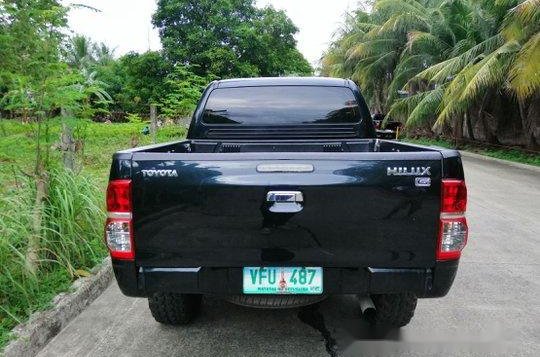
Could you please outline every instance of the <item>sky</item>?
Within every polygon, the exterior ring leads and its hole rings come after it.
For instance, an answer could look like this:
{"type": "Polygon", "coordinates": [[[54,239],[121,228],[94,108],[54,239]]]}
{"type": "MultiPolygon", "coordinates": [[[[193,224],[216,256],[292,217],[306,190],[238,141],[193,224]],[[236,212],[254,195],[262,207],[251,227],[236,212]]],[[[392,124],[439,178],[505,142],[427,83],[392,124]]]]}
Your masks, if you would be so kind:
{"type": "MultiPolygon", "coordinates": [[[[157,50],[161,48],[158,32],[152,27],[151,17],[156,8],[156,0],[88,0],[80,2],[100,10],[100,13],[87,9],[71,9],[68,20],[70,28],[74,33],[86,35],[96,42],[102,42],[115,49],[115,54],[119,56],[131,51],[142,52],[149,50],[157,50]]],[[[310,63],[316,65],[323,52],[327,47],[334,33],[342,21],[345,13],[356,8],[358,0],[257,0],[257,6],[271,5],[275,8],[284,10],[299,29],[296,38],[298,42],[298,48],[310,63]]],[[[73,3],[72,1],[62,1],[66,4],[73,3]]]]}

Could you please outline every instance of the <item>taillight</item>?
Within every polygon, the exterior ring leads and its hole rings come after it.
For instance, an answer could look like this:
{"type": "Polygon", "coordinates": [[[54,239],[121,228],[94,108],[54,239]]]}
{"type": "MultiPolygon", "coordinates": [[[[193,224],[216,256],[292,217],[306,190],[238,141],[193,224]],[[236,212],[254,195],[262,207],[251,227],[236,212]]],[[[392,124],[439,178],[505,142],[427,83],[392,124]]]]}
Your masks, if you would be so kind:
{"type": "Polygon", "coordinates": [[[465,183],[463,180],[458,180],[450,179],[446,180],[442,179],[441,200],[441,213],[463,213],[466,211],[467,199],[467,191],[465,183]]]}
{"type": "Polygon", "coordinates": [[[468,231],[467,222],[465,216],[467,201],[467,190],[464,180],[447,179],[443,179],[441,189],[441,204],[440,223],[436,257],[437,261],[454,260],[460,258],[461,252],[467,243],[468,231]]]}
{"type": "Polygon", "coordinates": [[[107,189],[107,208],[108,212],[131,212],[132,208],[131,203],[131,180],[114,180],[110,181],[107,189]]]}
{"type": "Polygon", "coordinates": [[[131,188],[131,180],[114,180],[109,182],[106,199],[107,203],[107,220],[105,226],[105,240],[112,258],[128,260],[134,260],[134,254],[133,233],[132,224],[132,211],[131,188]]]}

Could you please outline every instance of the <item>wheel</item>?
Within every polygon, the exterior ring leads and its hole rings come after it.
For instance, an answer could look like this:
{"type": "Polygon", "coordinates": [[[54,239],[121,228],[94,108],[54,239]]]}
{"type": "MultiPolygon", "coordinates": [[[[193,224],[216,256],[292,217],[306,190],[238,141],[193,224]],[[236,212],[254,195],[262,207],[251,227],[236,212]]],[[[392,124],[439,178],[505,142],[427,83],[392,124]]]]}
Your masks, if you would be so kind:
{"type": "Polygon", "coordinates": [[[200,309],[202,295],[192,294],[164,293],[154,293],[148,300],[150,311],[155,320],[161,323],[171,325],[184,325],[189,323],[196,316],[200,309]]]}
{"type": "Polygon", "coordinates": [[[408,324],[414,315],[414,313],[417,303],[417,297],[411,293],[402,293],[400,294],[384,294],[372,295],[371,297],[375,306],[375,311],[371,310],[366,316],[371,325],[397,328],[403,327],[408,324]]]}

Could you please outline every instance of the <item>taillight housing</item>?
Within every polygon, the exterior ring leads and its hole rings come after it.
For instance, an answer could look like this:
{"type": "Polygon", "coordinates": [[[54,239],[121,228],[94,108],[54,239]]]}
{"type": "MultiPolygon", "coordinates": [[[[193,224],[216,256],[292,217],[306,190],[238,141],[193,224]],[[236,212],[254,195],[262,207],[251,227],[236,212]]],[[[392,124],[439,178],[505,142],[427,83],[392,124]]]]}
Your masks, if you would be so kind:
{"type": "Polygon", "coordinates": [[[134,251],[132,217],[132,205],[131,180],[113,180],[109,182],[106,199],[107,203],[107,220],[105,224],[105,240],[112,258],[126,260],[133,260],[135,256],[134,251]]]}
{"type": "Polygon", "coordinates": [[[436,255],[437,261],[455,260],[460,258],[461,252],[467,243],[468,233],[468,227],[465,215],[467,200],[467,190],[464,180],[450,179],[443,179],[441,186],[441,202],[440,217],[438,241],[436,255]]]}
{"type": "Polygon", "coordinates": [[[119,180],[114,180],[110,181],[107,190],[107,194],[106,198],[107,202],[107,212],[132,212],[131,197],[131,180],[121,179],[119,180]]]}
{"type": "Polygon", "coordinates": [[[466,186],[464,180],[446,179],[442,179],[441,198],[441,213],[463,214],[466,210],[467,200],[467,191],[466,186]]]}

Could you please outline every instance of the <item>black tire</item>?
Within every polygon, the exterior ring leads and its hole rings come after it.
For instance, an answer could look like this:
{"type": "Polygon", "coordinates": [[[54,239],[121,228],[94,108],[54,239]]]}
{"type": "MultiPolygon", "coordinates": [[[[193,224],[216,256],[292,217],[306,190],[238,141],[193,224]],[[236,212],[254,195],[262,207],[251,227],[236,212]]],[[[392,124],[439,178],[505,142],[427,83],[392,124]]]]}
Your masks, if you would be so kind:
{"type": "Polygon", "coordinates": [[[190,294],[166,293],[156,293],[148,298],[149,307],[152,315],[157,322],[169,325],[185,325],[192,321],[194,317],[198,314],[201,305],[202,295],[190,294]]]}
{"type": "Polygon", "coordinates": [[[417,297],[411,293],[402,293],[400,294],[386,294],[372,295],[371,297],[375,306],[375,311],[371,310],[366,316],[367,320],[373,325],[376,326],[398,328],[405,326],[412,320],[417,303],[417,297]]]}

